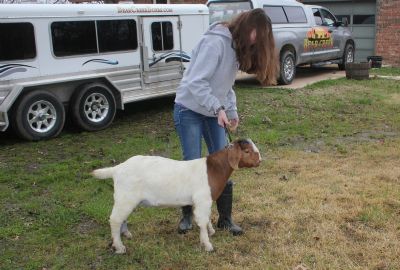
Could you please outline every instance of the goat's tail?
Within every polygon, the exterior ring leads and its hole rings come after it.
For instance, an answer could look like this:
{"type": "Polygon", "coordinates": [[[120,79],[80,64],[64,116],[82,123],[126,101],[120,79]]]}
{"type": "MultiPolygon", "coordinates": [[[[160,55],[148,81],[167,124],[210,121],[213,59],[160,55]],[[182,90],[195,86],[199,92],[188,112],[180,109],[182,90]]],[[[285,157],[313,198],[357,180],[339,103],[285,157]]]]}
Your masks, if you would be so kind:
{"type": "Polygon", "coordinates": [[[107,168],[98,169],[93,171],[92,171],[91,175],[95,177],[95,178],[102,179],[112,178],[115,170],[115,167],[109,167],[107,168]]]}

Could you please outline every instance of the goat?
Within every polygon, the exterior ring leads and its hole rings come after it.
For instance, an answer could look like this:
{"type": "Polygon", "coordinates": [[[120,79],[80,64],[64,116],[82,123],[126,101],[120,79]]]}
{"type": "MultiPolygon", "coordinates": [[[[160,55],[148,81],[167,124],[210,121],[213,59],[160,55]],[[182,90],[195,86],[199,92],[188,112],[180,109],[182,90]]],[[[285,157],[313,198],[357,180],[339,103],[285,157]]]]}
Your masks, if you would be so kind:
{"type": "Polygon", "coordinates": [[[235,141],[222,150],[216,152],[204,158],[186,161],[179,161],[157,156],[135,156],[116,166],[92,171],[93,176],[100,179],[113,178],[114,182],[114,204],[110,218],[110,223],[112,238],[112,246],[117,254],[125,253],[126,249],[121,240],[121,233],[129,238],[132,236],[127,227],[126,220],[131,212],[139,205],[154,206],[176,206],[194,205],[194,218],[200,229],[200,241],[207,251],[212,251],[214,246],[210,243],[208,231],[212,236],[215,232],[210,220],[212,201],[218,199],[234,169],[256,167],[261,163],[261,156],[255,144],[249,139],[235,141]]]}

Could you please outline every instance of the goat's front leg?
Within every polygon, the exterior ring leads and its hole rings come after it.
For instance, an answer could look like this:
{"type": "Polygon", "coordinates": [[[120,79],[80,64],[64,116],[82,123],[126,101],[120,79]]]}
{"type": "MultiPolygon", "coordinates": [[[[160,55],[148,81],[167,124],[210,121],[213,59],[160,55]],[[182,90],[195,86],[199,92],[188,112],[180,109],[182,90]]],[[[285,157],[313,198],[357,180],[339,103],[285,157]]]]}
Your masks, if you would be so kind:
{"type": "Polygon", "coordinates": [[[204,246],[206,251],[210,252],[214,250],[214,249],[209,239],[207,228],[207,224],[198,225],[200,226],[200,240],[201,242],[204,246]]]}
{"type": "Polygon", "coordinates": [[[208,225],[207,224],[209,236],[213,236],[215,233],[215,231],[212,225],[211,220],[209,220],[208,225]]]}
{"type": "Polygon", "coordinates": [[[210,221],[211,209],[212,201],[204,200],[204,198],[197,203],[197,205],[195,201],[193,214],[196,222],[200,228],[200,241],[202,245],[204,245],[206,251],[213,251],[213,247],[209,239],[207,228],[208,226],[209,228],[210,221]]]}

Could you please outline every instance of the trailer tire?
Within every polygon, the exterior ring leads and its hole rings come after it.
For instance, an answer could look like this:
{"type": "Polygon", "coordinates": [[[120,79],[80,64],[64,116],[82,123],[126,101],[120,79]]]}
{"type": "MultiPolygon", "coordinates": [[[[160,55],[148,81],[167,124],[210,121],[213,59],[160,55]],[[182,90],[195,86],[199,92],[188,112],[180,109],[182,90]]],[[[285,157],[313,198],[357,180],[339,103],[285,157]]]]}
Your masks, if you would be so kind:
{"type": "Polygon", "coordinates": [[[339,70],[345,70],[346,68],[346,64],[354,62],[354,47],[351,43],[347,43],[342,57],[342,63],[340,64],[338,64],[339,70]]]}
{"type": "Polygon", "coordinates": [[[282,85],[287,85],[291,84],[295,77],[296,71],[295,57],[294,53],[290,50],[286,50],[281,54],[280,63],[280,70],[279,76],[278,83],[282,85]]]}
{"type": "Polygon", "coordinates": [[[65,112],[63,104],[59,101],[57,97],[48,92],[40,90],[35,90],[23,96],[15,105],[13,110],[13,114],[11,118],[13,129],[20,138],[33,141],[39,141],[37,140],[47,139],[58,136],[64,127],[65,119],[65,112]]]}
{"type": "Polygon", "coordinates": [[[107,128],[112,122],[116,113],[116,103],[115,98],[110,89],[102,83],[90,83],[76,90],[71,99],[71,109],[72,119],[74,123],[84,130],[89,131],[98,131],[107,128]]]}

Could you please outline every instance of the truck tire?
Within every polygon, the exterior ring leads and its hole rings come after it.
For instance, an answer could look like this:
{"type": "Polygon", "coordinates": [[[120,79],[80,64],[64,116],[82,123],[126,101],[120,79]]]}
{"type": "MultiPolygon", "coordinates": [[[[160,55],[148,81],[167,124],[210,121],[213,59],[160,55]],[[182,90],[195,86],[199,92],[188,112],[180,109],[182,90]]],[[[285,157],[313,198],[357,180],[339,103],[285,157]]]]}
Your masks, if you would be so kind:
{"type": "Polygon", "coordinates": [[[65,120],[65,112],[63,104],[52,94],[48,92],[40,90],[35,90],[23,96],[15,105],[11,119],[13,128],[19,137],[27,140],[36,141],[55,137],[60,134],[64,126],[65,120]]]}
{"type": "Polygon", "coordinates": [[[278,81],[279,84],[286,85],[291,84],[295,77],[296,72],[295,57],[293,52],[289,50],[285,50],[281,55],[280,64],[280,75],[278,81]]]}
{"type": "Polygon", "coordinates": [[[347,43],[345,48],[342,59],[342,63],[340,64],[338,64],[339,70],[345,70],[346,66],[347,63],[351,63],[354,62],[354,47],[351,43],[347,43]]]}
{"type": "Polygon", "coordinates": [[[112,122],[116,113],[116,102],[114,96],[108,87],[101,83],[90,83],[76,90],[71,99],[71,109],[72,119],[75,124],[84,130],[89,131],[95,131],[107,128],[112,122]]]}

